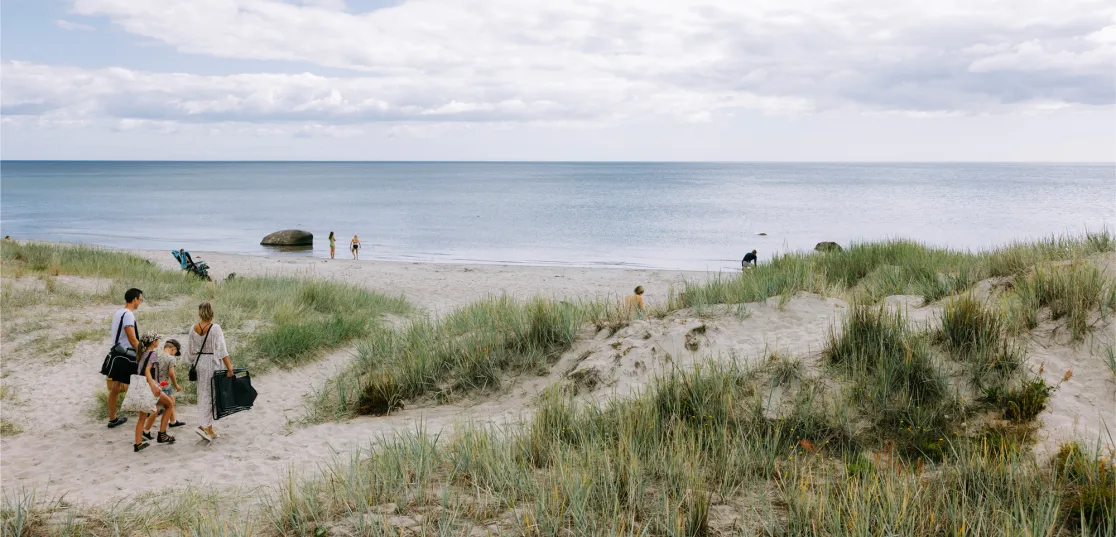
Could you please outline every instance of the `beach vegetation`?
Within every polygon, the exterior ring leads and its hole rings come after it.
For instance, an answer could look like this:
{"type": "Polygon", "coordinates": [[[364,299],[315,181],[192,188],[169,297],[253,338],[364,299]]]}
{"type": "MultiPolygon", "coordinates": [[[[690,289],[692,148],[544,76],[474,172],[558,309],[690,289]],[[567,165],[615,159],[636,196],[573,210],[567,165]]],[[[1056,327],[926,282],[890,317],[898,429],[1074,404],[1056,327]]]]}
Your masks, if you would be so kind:
{"type": "MultiPolygon", "coordinates": [[[[978,532],[982,535],[1105,535],[1112,527],[1113,461],[1079,446],[1066,448],[1052,463],[1044,463],[987,433],[968,440],[961,431],[943,441],[939,455],[913,458],[883,430],[859,427],[861,411],[871,416],[878,410],[823,398],[813,389],[803,390],[775,414],[765,407],[763,371],[717,363],[660,377],[640,396],[589,405],[555,389],[542,393],[527,423],[512,427],[492,427],[463,423],[449,436],[418,429],[396,431],[378,441],[373,448],[327,463],[320,474],[309,478],[293,475],[261,491],[253,513],[222,511],[222,506],[246,503],[212,500],[195,490],[169,491],[108,507],[79,507],[6,498],[3,514],[6,528],[21,526],[28,535],[129,535],[163,531],[200,535],[323,535],[468,534],[473,531],[520,535],[711,535],[753,530],[775,535],[843,536],[885,534],[924,536],[978,532]]],[[[870,309],[855,322],[887,328],[892,321],[870,309]]],[[[890,342],[911,337],[900,332],[890,342]]]]}
{"type": "Polygon", "coordinates": [[[686,283],[671,295],[670,310],[716,304],[740,304],[763,301],[774,296],[790,296],[802,291],[831,296],[839,296],[867,303],[874,303],[890,295],[917,295],[930,302],[964,291],[983,279],[1025,276],[1037,266],[1114,251],[1116,240],[1107,228],[1079,236],[1055,236],[1031,242],[1020,242],[999,248],[981,251],[964,251],[931,247],[912,241],[900,239],[852,244],[843,250],[811,253],[796,252],[783,254],[742,273],[714,275],[706,281],[686,283]]]}
{"type": "MultiPolygon", "coordinates": [[[[833,326],[821,351],[807,358],[773,351],[758,365],[710,358],[693,369],[671,370],[633,397],[587,402],[557,384],[539,394],[521,424],[497,426],[463,423],[443,432],[398,429],[347,458],[334,459],[311,477],[295,475],[252,494],[251,501],[226,502],[191,489],[168,491],[109,506],[85,507],[39,502],[31,496],[6,496],[1,514],[6,533],[22,535],[337,535],[460,534],[679,536],[738,534],[835,536],[872,535],[1050,535],[1116,535],[1116,475],[1111,454],[1069,443],[1052,461],[1039,460],[1027,447],[1034,424],[1057,386],[1021,373],[1024,354],[1012,325],[1027,309],[1059,311],[1072,331],[1072,308],[1087,312],[1085,331],[1108,306],[1105,283],[1082,294],[1043,280],[1030,289],[1006,291],[1003,302],[979,299],[966,291],[982,278],[1062,278],[1092,286],[1093,275],[1039,274],[1039,267],[1113,248],[1113,238],[1101,233],[974,254],[937,250],[902,241],[785,258],[738,276],[690,285],[671,295],[669,307],[701,312],[803,291],[851,296],[853,305],[833,326]],[[934,329],[915,327],[903,312],[877,305],[888,294],[916,294],[929,301],[947,298],[934,329]],[[1005,423],[968,427],[983,411],[994,411],[1005,423]],[[951,384],[950,366],[967,371],[970,387],[951,384]],[[252,513],[225,511],[222,505],[258,505],[252,513]],[[980,394],[967,405],[961,393],[969,387],[980,394]]],[[[386,414],[415,403],[452,401],[467,394],[499,391],[518,375],[545,375],[586,329],[616,331],[636,321],[614,303],[490,297],[437,318],[415,317],[397,330],[384,329],[376,315],[408,309],[388,297],[346,295],[348,288],[279,278],[245,283],[202,284],[182,294],[188,316],[195,300],[228,301],[229,325],[264,363],[288,368],[340,341],[360,341],[354,362],[313,396],[308,421],[386,414]],[[363,319],[347,317],[349,308],[377,312],[363,319]],[[303,331],[312,320],[322,339],[303,331]]],[[[66,263],[50,264],[64,276],[66,263]]]]}
{"type": "Polygon", "coordinates": [[[1101,352],[1101,358],[1107,368],[1111,373],[1113,377],[1113,382],[1116,383],[1116,344],[1110,344],[1102,345],[1100,352],[1101,352]]]}
{"type": "Polygon", "coordinates": [[[1050,320],[1064,322],[1073,341],[1081,341],[1099,319],[1106,317],[1116,308],[1116,283],[1106,277],[1101,269],[1094,264],[1075,260],[1069,263],[1035,267],[1033,271],[1017,279],[1013,287],[1012,316],[1020,330],[1034,329],[1038,325],[1041,312],[1047,312],[1050,320]]]}
{"type": "Polygon", "coordinates": [[[23,432],[22,427],[12,421],[5,419],[0,419],[0,435],[5,437],[17,435],[23,432]]]}
{"type": "Polygon", "coordinates": [[[948,300],[939,314],[941,324],[935,338],[954,358],[969,365],[972,386],[979,389],[990,383],[997,384],[1014,374],[1022,366],[1024,357],[1024,346],[1011,337],[1007,321],[1003,311],[978,300],[969,293],[948,300]]]}
{"type": "Polygon", "coordinates": [[[902,312],[893,309],[855,303],[840,324],[832,328],[823,356],[836,373],[848,381],[852,402],[863,408],[880,437],[893,441],[898,451],[906,456],[939,460],[946,451],[946,439],[954,436],[957,419],[965,413],[959,395],[948,386],[947,378],[933,358],[931,346],[926,336],[913,330],[902,312]]]}
{"type": "MultiPolygon", "coordinates": [[[[111,283],[96,291],[81,292],[75,287],[61,284],[16,288],[6,281],[2,304],[4,317],[10,318],[23,308],[42,305],[79,310],[91,306],[119,304],[126,289],[134,287],[144,290],[145,306],[139,313],[141,330],[152,330],[166,334],[182,334],[196,319],[196,305],[203,301],[211,301],[218,316],[216,320],[225,329],[235,365],[262,372],[275,367],[289,368],[314,360],[329,350],[345,346],[373,331],[384,314],[407,315],[413,311],[402,297],[392,297],[349,284],[292,277],[241,277],[221,283],[207,282],[180,271],[163,269],[146,259],[125,253],[88,246],[6,242],[0,246],[0,259],[7,279],[9,271],[36,277],[76,276],[86,278],[106,279],[111,283]]],[[[83,329],[61,340],[46,342],[52,346],[75,346],[76,342],[96,339],[96,330],[83,329]]]]}
{"type": "Polygon", "coordinates": [[[585,324],[592,322],[600,308],[538,298],[522,302],[507,295],[485,299],[454,311],[439,319],[419,318],[400,331],[377,331],[366,337],[358,347],[356,359],[348,370],[330,381],[318,399],[319,411],[331,417],[357,413],[381,414],[397,408],[405,401],[429,395],[444,401],[466,392],[498,389],[508,374],[545,374],[552,363],[573,345],[577,331],[585,324]]]}
{"type": "Polygon", "coordinates": [[[1041,377],[1026,378],[1014,386],[1005,386],[1001,385],[991,386],[984,389],[981,396],[981,401],[997,409],[1001,412],[1003,419],[1019,423],[1032,422],[1046,407],[1049,399],[1056,387],[1048,384],[1041,377]]]}

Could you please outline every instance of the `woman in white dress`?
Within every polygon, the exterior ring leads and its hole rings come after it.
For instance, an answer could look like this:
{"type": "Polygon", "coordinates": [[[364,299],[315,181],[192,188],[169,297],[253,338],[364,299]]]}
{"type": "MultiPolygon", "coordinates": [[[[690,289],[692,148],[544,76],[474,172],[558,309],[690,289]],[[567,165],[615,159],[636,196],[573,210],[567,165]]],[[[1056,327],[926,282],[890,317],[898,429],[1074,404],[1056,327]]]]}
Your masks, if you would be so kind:
{"type": "Polygon", "coordinates": [[[213,431],[213,387],[212,380],[217,367],[223,362],[227,377],[235,376],[221,327],[213,322],[214,314],[212,306],[208,301],[199,304],[198,313],[200,321],[191,327],[187,345],[188,351],[187,355],[197,361],[197,404],[199,425],[195,432],[205,440],[211,441],[219,436],[213,431]]]}

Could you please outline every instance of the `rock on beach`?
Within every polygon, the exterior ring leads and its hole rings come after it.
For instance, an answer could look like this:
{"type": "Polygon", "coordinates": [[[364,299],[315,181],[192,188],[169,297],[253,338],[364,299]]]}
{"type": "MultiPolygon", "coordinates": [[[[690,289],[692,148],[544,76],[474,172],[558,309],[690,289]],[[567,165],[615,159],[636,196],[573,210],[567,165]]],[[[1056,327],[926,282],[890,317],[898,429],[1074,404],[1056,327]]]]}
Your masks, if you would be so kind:
{"type": "Polygon", "coordinates": [[[293,229],[274,232],[264,237],[260,244],[267,246],[304,246],[313,244],[313,234],[306,231],[293,229]]]}

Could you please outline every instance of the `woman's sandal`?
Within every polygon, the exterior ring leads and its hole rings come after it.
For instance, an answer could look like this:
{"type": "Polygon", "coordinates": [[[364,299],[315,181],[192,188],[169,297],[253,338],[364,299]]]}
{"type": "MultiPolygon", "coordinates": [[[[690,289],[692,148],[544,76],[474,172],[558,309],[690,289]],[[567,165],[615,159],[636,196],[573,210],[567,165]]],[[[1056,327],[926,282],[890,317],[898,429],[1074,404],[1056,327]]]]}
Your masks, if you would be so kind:
{"type": "Polygon", "coordinates": [[[148,447],[150,445],[146,442],[144,442],[140,444],[134,444],[134,452],[138,452],[148,447]]]}
{"type": "Polygon", "coordinates": [[[199,428],[195,429],[195,433],[208,442],[212,442],[213,440],[203,429],[199,427],[199,428]]]}
{"type": "Polygon", "coordinates": [[[157,443],[162,444],[175,444],[175,437],[169,435],[165,432],[158,432],[157,443]]]}

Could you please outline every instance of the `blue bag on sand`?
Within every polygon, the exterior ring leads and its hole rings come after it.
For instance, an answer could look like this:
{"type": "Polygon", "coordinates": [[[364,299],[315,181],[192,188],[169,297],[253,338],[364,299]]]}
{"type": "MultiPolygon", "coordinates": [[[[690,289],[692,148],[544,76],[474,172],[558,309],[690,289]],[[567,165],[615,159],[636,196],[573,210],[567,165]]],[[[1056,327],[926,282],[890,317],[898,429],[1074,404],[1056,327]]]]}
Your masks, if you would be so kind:
{"type": "Polygon", "coordinates": [[[252,387],[250,374],[247,369],[233,369],[234,377],[226,377],[226,370],[219,370],[214,372],[213,383],[213,417],[217,420],[232,414],[251,409],[257,394],[256,390],[252,387]]]}

